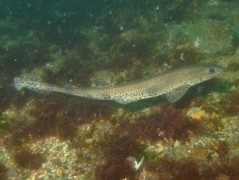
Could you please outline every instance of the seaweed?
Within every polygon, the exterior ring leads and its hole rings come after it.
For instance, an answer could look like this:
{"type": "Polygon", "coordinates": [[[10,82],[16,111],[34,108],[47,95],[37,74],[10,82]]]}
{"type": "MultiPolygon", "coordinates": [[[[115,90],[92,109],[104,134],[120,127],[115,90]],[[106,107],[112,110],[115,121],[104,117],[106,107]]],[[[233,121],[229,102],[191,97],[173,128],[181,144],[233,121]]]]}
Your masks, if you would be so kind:
{"type": "Polygon", "coordinates": [[[8,170],[5,165],[0,163],[0,179],[4,180],[7,179],[7,172],[8,170]]]}
{"type": "Polygon", "coordinates": [[[172,179],[180,180],[183,179],[187,180],[193,179],[198,180],[196,179],[201,179],[200,171],[200,167],[198,163],[194,160],[190,158],[177,161],[173,160],[166,156],[165,156],[161,158],[161,159],[153,161],[149,161],[149,162],[145,164],[145,169],[150,173],[156,174],[158,179],[159,178],[163,180],[172,179]]]}
{"type": "Polygon", "coordinates": [[[23,168],[35,170],[40,168],[43,162],[45,162],[45,156],[44,158],[43,154],[38,153],[34,153],[28,150],[23,150],[25,149],[21,150],[15,154],[14,159],[16,163],[18,166],[23,168]]]}
{"type": "MultiPolygon", "coordinates": [[[[97,166],[95,173],[98,177],[106,177],[105,175],[109,176],[113,179],[127,178],[131,177],[136,177],[137,173],[133,171],[132,166],[129,170],[129,165],[126,161],[127,157],[132,156],[138,158],[142,158],[145,154],[145,146],[138,142],[150,142],[153,144],[160,141],[164,143],[168,143],[168,139],[178,140],[184,143],[189,140],[192,135],[199,133],[202,129],[194,123],[191,123],[190,119],[186,117],[183,113],[178,110],[172,105],[168,103],[165,103],[160,106],[161,110],[159,112],[157,111],[148,116],[142,115],[135,120],[134,123],[129,123],[129,119],[122,119],[117,125],[117,126],[113,132],[114,133],[109,135],[102,139],[100,143],[96,143],[95,145],[99,152],[99,154],[103,155],[105,163],[97,166]],[[123,166],[120,171],[118,168],[123,166]]],[[[196,169],[192,169],[192,175],[196,169]]]]}
{"type": "Polygon", "coordinates": [[[102,165],[97,167],[95,171],[95,174],[96,180],[113,180],[111,179],[117,180],[121,180],[125,178],[129,179],[133,179],[135,176],[135,172],[132,168],[129,163],[125,158],[119,156],[115,156],[111,158],[113,159],[109,159],[102,165]]]}
{"type": "Polygon", "coordinates": [[[136,141],[135,133],[133,132],[129,134],[126,132],[121,132],[117,130],[113,134],[107,137],[103,142],[98,145],[97,145],[100,152],[104,157],[105,161],[106,162],[96,167],[95,174],[98,180],[105,179],[116,179],[130,178],[135,177],[135,171],[127,159],[127,157],[132,156],[138,156],[142,150],[142,147],[136,141]]]}

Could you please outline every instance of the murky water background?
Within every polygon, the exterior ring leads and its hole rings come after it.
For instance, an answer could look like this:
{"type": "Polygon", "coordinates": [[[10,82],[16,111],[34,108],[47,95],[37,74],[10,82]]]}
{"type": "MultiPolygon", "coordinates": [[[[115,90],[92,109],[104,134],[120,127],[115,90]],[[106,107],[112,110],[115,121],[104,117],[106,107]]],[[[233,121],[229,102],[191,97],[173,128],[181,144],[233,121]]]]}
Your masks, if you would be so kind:
{"type": "Polygon", "coordinates": [[[118,1],[73,1],[27,1],[1,0],[0,5],[0,139],[0,179],[166,179],[239,179],[239,140],[239,88],[239,36],[238,12],[239,2],[231,0],[209,0],[195,1],[191,0],[170,1],[140,0],[118,1]],[[90,100],[54,93],[40,93],[27,90],[16,91],[13,86],[13,78],[18,76],[37,81],[66,86],[72,85],[85,87],[116,84],[142,78],[175,67],[194,64],[206,64],[209,63],[217,64],[226,68],[225,72],[217,78],[191,88],[182,100],[174,104],[169,104],[164,96],[137,102],[127,105],[120,105],[114,102],[90,100]]]}

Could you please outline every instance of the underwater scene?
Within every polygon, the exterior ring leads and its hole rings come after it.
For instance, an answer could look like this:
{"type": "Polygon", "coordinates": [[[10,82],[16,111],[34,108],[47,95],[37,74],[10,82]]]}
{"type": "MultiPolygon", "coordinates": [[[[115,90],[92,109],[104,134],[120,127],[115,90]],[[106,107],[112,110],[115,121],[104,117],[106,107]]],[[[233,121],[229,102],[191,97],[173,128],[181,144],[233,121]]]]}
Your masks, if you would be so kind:
{"type": "Polygon", "coordinates": [[[1,0],[0,5],[0,151],[0,179],[21,180],[47,179],[72,180],[213,180],[228,180],[239,179],[239,9],[239,1],[235,0],[111,0],[60,0],[56,1],[36,0],[1,0]]]}

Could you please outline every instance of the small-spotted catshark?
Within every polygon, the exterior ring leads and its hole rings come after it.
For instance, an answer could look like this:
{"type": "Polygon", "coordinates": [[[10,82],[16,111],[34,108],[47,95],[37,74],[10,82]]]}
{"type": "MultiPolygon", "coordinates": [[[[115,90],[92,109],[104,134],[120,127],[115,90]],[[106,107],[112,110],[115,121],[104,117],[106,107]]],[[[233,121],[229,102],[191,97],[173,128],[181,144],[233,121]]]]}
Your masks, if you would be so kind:
{"type": "Polygon", "coordinates": [[[164,94],[165,94],[169,102],[175,102],[179,100],[186,92],[190,87],[194,85],[210,79],[215,77],[222,72],[224,68],[220,66],[216,65],[195,65],[193,66],[188,66],[172,69],[162,73],[144,79],[112,86],[92,87],[87,88],[69,87],[62,87],[45,83],[37,82],[22,78],[16,77],[14,79],[14,84],[16,89],[20,90],[24,88],[37,91],[56,92],[83,97],[90,99],[105,100],[112,100],[122,104],[126,104],[140,100],[158,96],[164,94]]]}

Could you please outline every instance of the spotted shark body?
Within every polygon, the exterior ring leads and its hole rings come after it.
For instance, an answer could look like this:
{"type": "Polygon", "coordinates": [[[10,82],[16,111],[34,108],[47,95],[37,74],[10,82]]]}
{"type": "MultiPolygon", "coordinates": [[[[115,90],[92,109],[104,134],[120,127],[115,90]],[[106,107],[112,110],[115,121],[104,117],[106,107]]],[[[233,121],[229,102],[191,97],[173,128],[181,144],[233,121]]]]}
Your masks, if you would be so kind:
{"type": "Polygon", "coordinates": [[[115,101],[122,104],[126,104],[140,100],[154,97],[159,96],[165,94],[169,102],[175,102],[179,100],[186,92],[190,87],[194,85],[210,79],[215,77],[223,71],[223,67],[216,65],[196,65],[192,66],[188,66],[172,69],[162,73],[141,80],[137,80],[132,82],[120,84],[115,86],[92,87],[87,88],[69,87],[62,87],[50,84],[33,81],[27,79],[16,77],[14,79],[14,84],[16,89],[20,90],[24,88],[37,91],[56,92],[83,97],[90,99],[105,100],[110,100],[115,101]]]}

